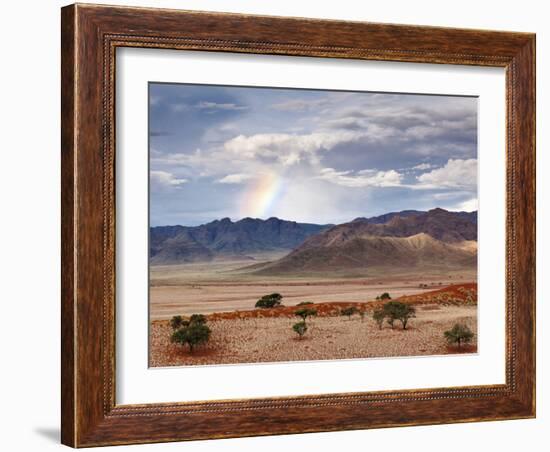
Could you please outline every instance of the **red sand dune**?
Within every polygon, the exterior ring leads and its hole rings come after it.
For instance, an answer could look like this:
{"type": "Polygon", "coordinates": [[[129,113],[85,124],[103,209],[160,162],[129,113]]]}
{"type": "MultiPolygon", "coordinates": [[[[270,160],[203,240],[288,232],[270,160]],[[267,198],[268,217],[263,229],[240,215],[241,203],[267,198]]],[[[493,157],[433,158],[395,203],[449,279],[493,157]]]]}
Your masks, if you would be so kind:
{"type": "MultiPolygon", "coordinates": [[[[414,305],[440,304],[445,305],[472,305],[477,304],[477,283],[463,283],[449,286],[435,290],[413,295],[402,296],[394,300],[414,305]]],[[[215,313],[207,315],[208,320],[282,317],[294,317],[296,310],[301,308],[301,306],[281,306],[275,308],[215,313]]],[[[337,302],[317,303],[306,306],[317,310],[317,316],[323,317],[340,315],[341,309],[354,306],[360,310],[371,311],[382,306],[387,301],[381,301],[373,300],[364,302],[337,302]]]]}

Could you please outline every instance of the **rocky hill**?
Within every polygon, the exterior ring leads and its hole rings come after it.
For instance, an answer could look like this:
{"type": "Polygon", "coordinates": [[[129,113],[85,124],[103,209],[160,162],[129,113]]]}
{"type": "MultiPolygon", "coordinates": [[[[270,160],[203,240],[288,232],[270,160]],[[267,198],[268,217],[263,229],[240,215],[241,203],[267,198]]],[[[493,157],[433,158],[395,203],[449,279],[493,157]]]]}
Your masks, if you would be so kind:
{"type": "Polygon", "coordinates": [[[171,226],[151,227],[150,232],[150,260],[152,264],[170,264],[211,260],[216,257],[241,256],[268,251],[291,251],[304,242],[308,237],[328,229],[332,225],[320,225],[287,221],[276,218],[270,218],[266,220],[246,218],[233,223],[228,217],[195,227],[177,226],[171,226]]]}
{"type": "Polygon", "coordinates": [[[254,272],[261,274],[287,274],[307,272],[321,272],[378,267],[408,268],[431,267],[463,268],[474,267],[477,261],[477,224],[460,213],[450,212],[440,208],[414,214],[392,215],[386,223],[373,222],[368,219],[357,219],[351,222],[333,227],[309,238],[300,246],[286,256],[276,261],[253,267],[254,272]]]}

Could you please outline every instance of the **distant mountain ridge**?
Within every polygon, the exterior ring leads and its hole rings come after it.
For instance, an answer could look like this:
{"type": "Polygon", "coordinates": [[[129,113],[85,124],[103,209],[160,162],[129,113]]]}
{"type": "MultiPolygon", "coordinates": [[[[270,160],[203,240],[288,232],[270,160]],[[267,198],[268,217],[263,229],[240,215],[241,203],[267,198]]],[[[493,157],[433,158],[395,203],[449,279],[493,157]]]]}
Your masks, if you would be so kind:
{"type": "Polygon", "coordinates": [[[335,226],[325,234],[316,236],[309,241],[313,243],[325,240],[328,236],[332,241],[339,240],[347,240],[352,236],[377,236],[408,237],[421,233],[425,233],[436,239],[446,242],[459,242],[465,240],[477,240],[477,219],[474,224],[473,216],[466,215],[462,212],[453,212],[438,208],[429,211],[412,214],[408,210],[404,217],[398,214],[388,214],[386,222],[380,222],[379,217],[367,219],[357,219],[351,222],[335,226]]]}
{"type": "Polygon", "coordinates": [[[428,267],[462,268],[475,267],[477,260],[477,216],[467,215],[463,212],[450,212],[439,208],[412,214],[408,210],[402,217],[398,214],[388,214],[385,224],[379,218],[369,219],[360,218],[348,223],[335,226],[305,240],[303,244],[279,260],[250,268],[256,274],[283,274],[311,272],[341,271],[377,267],[411,268],[428,267]]]}
{"type": "Polygon", "coordinates": [[[234,222],[226,218],[198,226],[162,226],[150,228],[150,263],[158,265],[209,261],[216,258],[245,257],[251,254],[269,251],[281,251],[290,253],[278,261],[266,264],[259,264],[257,271],[290,272],[343,267],[382,265],[398,262],[404,265],[418,265],[422,262],[427,262],[456,265],[469,265],[474,262],[477,251],[477,212],[452,212],[437,208],[429,211],[406,210],[401,212],[393,212],[370,218],[357,218],[351,222],[338,225],[321,225],[283,220],[273,217],[266,220],[247,218],[234,222]]]}
{"type": "Polygon", "coordinates": [[[249,254],[267,251],[289,251],[297,247],[309,237],[331,227],[333,225],[320,225],[283,220],[273,217],[266,220],[247,218],[234,222],[226,218],[195,227],[179,226],[162,226],[150,228],[150,263],[155,264],[170,264],[203,261],[207,261],[219,256],[245,256],[249,254]]]}
{"type": "MultiPolygon", "coordinates": [[[[397,216],[403,218],[413,216],[417,216],[421,214],[425,214],[429,211],[407,210],[403,210],[405,211],[392,212],[381,215],[368,218],[362,217],[356,218],[353,222],[364,221],[373,224],[381,224],[385,223],[389,221],[393,218],[397,216]]],[[[459,217],[467,220],[477,225],[477,211],[467,212],[463,211],[460,211],[451,213],[459,217]]]]}

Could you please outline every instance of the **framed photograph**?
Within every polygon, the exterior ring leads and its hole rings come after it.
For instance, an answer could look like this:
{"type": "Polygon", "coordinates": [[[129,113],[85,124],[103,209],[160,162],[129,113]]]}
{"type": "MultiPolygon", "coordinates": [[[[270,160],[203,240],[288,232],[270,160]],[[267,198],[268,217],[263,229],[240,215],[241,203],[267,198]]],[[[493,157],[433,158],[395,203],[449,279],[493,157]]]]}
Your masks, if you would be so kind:
{"type": "Polygon", "coordinates": [[[535,38],[534,34],[75,4],[62,9],[62,443],[78,447],[524,418],[535,417],[535,38]]]}

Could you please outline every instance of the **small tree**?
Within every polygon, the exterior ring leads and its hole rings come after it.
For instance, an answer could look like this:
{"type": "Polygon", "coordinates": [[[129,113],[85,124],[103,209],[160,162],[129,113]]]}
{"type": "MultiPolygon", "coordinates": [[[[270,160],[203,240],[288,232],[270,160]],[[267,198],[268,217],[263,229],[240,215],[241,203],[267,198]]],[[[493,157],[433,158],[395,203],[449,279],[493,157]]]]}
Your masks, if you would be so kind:
{"type": "Polygon", "coordinates": [[[281,294],[277,293],[273,293],[271,294],[262,296],[256,303],[255,306],[257,308],[272,308],[281,305],[282,298],[283,298],[281,294]]]}
{"type": "Polygon", "coordinates": [[[171,336],[171,342],[180,344],[183,346],[187,343],[186,328],[182,328],[174,331],[171,336]]]}
{"type": "Polygon", "coordinates": [[[457,344],[460,349],[462,343],[468,343],[473,339],[474,334],[469,327],[463,324],[455,323],[451,330],[445,331],[444,335],[447,340],[449,344],[457,344]]]}
{"type": "Polygon", "coordinates": [[[383,324],[386,315],[383,309],[375,309],[372,316],[375,321],[381,331],[383,324]]]}
{"type": "Polygon", "coordinates": [[[211,334],[210,328],[205,323],[190,323],[186,326],[184,326],[174,332],[171,337],[172,342],[181,344],[183,346],[188,345],[191,353],[193,352],[195,347],[198,345],[208,342],[211,334]]]}
{"type": "Polygon", "coordinates": [[[384,305],[384,313],[388,319],[387,321],[393,329],[394,320],[397,320],[401,322],[404,330],[406,330],[409,319],[415,317],[416,311],[414,307],[402,302],[394,301],[390,301],[384,305]]]}
{"type": "Polygon", "coordinates": [[[202,314],[194,314],[190,316],[189,321],[190,323],[205,324],[207,320],[206,317],[202,314]]]}
{"type": "Polygon", "coordinates": [[[191,352],[193,352],[194,347],[202,344],[208,342],[211,334],[211,330],[206,324],[202,323],[191,323],[187,328],[187,342],[189,346],[191,352]]]}
{"type": "Polygon", "coordinates": [[[182,316],[178,315],[175,316],[174,315],[170,321],[170,324],[173,330],[176,330],[183,326],[185,322],[187,322],[182,316]]]}
{"type": "Polygon", "coordinates": [[[299,339],[301,340],[303,335],[305,334],[308,328],[304,320],[293,325],[292,329],[299,335],[299,339]]]}
{"type": "Polygon", "coordinates": [[[391,300],[391,297],[388,292],[385,292],[381,294],[377,299],[382,300],[391,300]]]}
{"type": "Polygon", "coordinates": [[[342,309],[341,311],[341,315],[349,317],[348,318],[348,320],[351,320],[351,316],[352,316],[358,312],[358,309],[354,306],[350,306],[350,307],[342,309]]]}
{"type": "Polygon", "coordinates": [[[306,308],[301,308],[303,309],[296,310],[294,314],[297,316],[301,317],[304,322],[306,321],[308,317],[316,316],[317,315],[317,311],[316,309],[306,308]]]}

